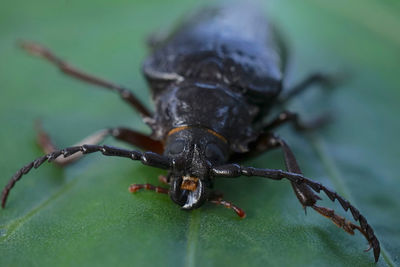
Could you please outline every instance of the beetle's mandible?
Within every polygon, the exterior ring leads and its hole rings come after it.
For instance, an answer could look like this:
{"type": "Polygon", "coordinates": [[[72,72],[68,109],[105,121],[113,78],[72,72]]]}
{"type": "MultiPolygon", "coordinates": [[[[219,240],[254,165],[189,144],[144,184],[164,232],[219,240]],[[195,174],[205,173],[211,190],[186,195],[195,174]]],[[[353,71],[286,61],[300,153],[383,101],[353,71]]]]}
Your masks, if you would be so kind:
{"type": "Polygon", "coordinates": [[[64,166],[78,159],[84,154],[99,152],[107,156],[123,157],[140,161],[146,165],[168,170],[168,175],[160,179],[168,186],[162,187],[145,184],[130,185],[131,193],[143,188],[166,194],[183,209],[190,210],[201,207],[207,201],[233,209],[241,218],[245,216],[244,211],[230,202],[223,200],[222,196],[212,191],[213,181],[221,177],[232,178],[243,176],[256,176],[276,180],[289,179],[294,192],[304,209],[310,207],[350,234],[357,230],[368,240],[377,262],[380,254],[380,244],[366,218],[349,202],[335,192],[303,175],[290,148],[283,139],[271,132],[283,123],[291,123],[298,128],[315,127],[318,123],[304,125],[300,122],[297,114],[286,111],[281,112],[276,118],[265,122],[271,108],[278,107],[313,84],[325,85],[331,81],[327,76],[314,74],[289,91],[282,90],[286,55],[286,49],[278,34],[268,23],[264,15],[254,8],[239,6],[223,6],[204,9],[192,16],[166,38],[152,38],[149,44],[152,52],[143,65],[143,71],[151,90],[155,108],[154,115],[141,103],[129,89],[85,73],[69,65],[43,46],[28,42],[21,43],[24,49],[48,61],[69,76],[113,91],[142,116],[143,120],[152,130],[152,134],[148,136],[127,128],[104,129],[91,135],[75,146],[59,150],[54,146],[49,137],[39,125],[38,130],[38,141],[46,154],[23,167],[13,176],[2,192],[2,207],[4,208],[10,191],[18,180],[33,168],[37,168],[47,161],[64,166]],[[287,170],[245,167],[238,164],[244,160],[274,148],[282,149],[287,170]],[[337,200],[345,211],[350,211],[357,225],[336,214],[334,210],[316,205],[320,191],[324,191],[331,201],[337,200]],[[149,152],[121,149],[100,144],[108,135],[149,152]]]}

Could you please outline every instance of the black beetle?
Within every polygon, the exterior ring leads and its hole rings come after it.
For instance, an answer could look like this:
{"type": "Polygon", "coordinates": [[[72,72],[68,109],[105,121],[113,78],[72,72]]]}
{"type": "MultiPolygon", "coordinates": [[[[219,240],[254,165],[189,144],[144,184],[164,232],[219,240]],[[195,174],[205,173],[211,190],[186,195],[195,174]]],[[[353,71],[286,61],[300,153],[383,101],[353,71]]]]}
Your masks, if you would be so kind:
{"type": "Polygon", "coordinates": [[[375,262],[380,256],[380,244],[367,220],[353,205],[333,191],[318,183],[304,177],[291,150],[283,139],[270,131],[287,122],[291,122],[298,128],[306,128],[318,125],[318,121],[311,126],[300,123],[297,114],[285,111],[266,123],[265,119],[271,108],[287,101],[313,84],[326,84],[331,82],[328,77],[316,73],[285,94],[281,94],[285,63],[285,47],[278,34],[267,22],[263,14],[256,9],[245,6],[205,8],[194,15],[166,38],[152,38],[150,45],[153,53],[143,63],[143,72],[150,86],[155,104],[154,115],[127,89],[78,70],[66,63],[42,46],[31,43],[21,43],[24,49],[51,62],[67,75],[114,91],[142,115],[144,121],[152,130],[152,136],[147,136],[126,128],[105,129],[93,134],[75,146],[57,150],[46,133],[38,127],[38,141],[47,154],[31,162],[19,170],[11,179],[2,192],[2,207],[4,208],[10,190],[23,175],[47,161],[63,165],[73,162],[83,154],[98,152],[108,156],[124,157],[140,161],[146,165],[169,170],[168,176],[160,179],[171,187],[166,188],[145,184],[130,185],[130,191],[135,192],[140,189],[147,189],[166,194],[183,209],[190,210],[198,208],[208,201],[233,209],[241,217],[245,216],[244,211],[231,203],[223,200],[221,195],[211,191],[214,179],[221,177],[258,176],[275,180],[289,179],[295,193],[303,208],[310,207],[330,220],[350,234],[356,229],[364,235],[374,252],[375,262]],[[265,169],[241,166],[235,163],[277,147],[282,149],[287,170],[265,169]],[[321,189],[334,202],[336,198],[345,211],[350,209],[354,220],[359,221],[360,226],[354,224],[327,208],[316,205],[321,189]],[[142,152],[123,149],[98,144],[109,135],[150,152],[142,152]]]}

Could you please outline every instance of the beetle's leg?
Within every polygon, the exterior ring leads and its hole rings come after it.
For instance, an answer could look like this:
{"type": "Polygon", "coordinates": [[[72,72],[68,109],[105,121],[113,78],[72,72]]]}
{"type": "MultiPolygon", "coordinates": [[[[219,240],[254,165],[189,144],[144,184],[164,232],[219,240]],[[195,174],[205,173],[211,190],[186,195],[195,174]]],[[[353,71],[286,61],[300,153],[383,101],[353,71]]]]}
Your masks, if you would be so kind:
{"type": "MultiPolygon", "coordinates": [[[[155,152],[162,155],[163,150],[163,146],[161,142],[151,139],[150,137],[129,129],[120,127],[120,128],[103,129],[85,138],[73,146],[80,146],[84,144],[91,145],[96,145],[101,143],[107,136],[112,136],[118,140],[123,141],[141,149],[155,152]]],[[[50,153],[58,149],[55,146],[47,132],[44,130],[40,122],[35,123],[35,128],[37,132],[37,141],[39,145],[46,154],[50,153]]],[[[57,165],[64,166],[74,162],[83,156],[80,154],[76,154],[72,156],[67,158],[58,158],[54,161],[57,165]]]]}
{"type": "Polygon", "coordinates": [[[169,189],[157,186],[156,186],[149,184],[132,184],[131,186],[130,184],[129,191],[132,193],[136,193],[138,190],[143,189],[153,191],[157,193],[159,193],[168,194],[169,190],[169,189]]]}
{"type": "Polygon", "coordinates": [[[141,149],[155,152],[161,155],[164,151],[164,146],[162,142],[157,140],[152,139],[151,137],[127,128],[119,127],[120,128],[115,128],[109,129],[110,132],[112,136],[118,140],[123,141],[141,149]]]}
{"type": "Polygon", "coordinates": [[[375,261],[378,261],[380,253],[380,244],[372,228],[368,223],[365,217],[348,201],[333,191],[321,184],[303,176],[300,169],[297,164],[292,153],[285,143],[281,141],[283,147],[287,147],[284,149],[285,157],[288,158],[286,165],[288,169],[294,170],[291,172],[273,169],[262,169],[250,167],[244,167],[237,164],[229,164],[212,168],[211,173],[214,177],[228,177],[233,178],[242,176],[242,175],[251,177],[256,176],[262,177],[274,180],[288,179],[293,184],[307,186],[308,190],[303,190],[302,187],[294,187],[295,191],[300,188],[299,194],[296,194],[302,204],[311,207],[319,213],[328,218],[337,225],[352,235],[355,229],[362,233],[369,243],[371,248],[373,248],[375,261]],[[332,202],[333,201],[337,200],[345,211],[350,210],[355,221],[359,221],[360,226],[358,226],[338,215],[332,210],[315,205],[315,202],[319,199],[306,194],[310,188],[318,194],[322,189],[332,202]]]}
{"type": "MultiPolygon", "coordinates": [[[[302,173],[293,154],[291,150],[283,140],[277,137],[270,133],[266,133],[259,136],[257,140],[250,146],[250,151],[246,153],[239,154],[235,154],[230,160],[245,160],[256,156],[271,149],[281,147],[284,153],[284,160],[286,168],[289,172],[298,173],[302,173]]],[[[320,198],[315,194],[311,190],[307,185],[303,184],[299,184],[291,182],[292,187],[298,199],[302,205],[304,209],[311,204],[315,204],[320,198]]]]}
{"type": "MultiPolygon", "coordinates": [[[[35,122],[35,129],[37,133],[37,142],[45,154],[48,154],[58,150],[58,149],[47,132],[44,130],[40,121],[35,122]]],[[[84,144],[91,145],[96,145],[102,142],[106,137],[110,135],[110,131],[108,129],[104,129],[98,131],[78,142],[73,146],[80,146],[84,144]]],[[[66,158],[58,158],[54,160],[55,164],[63,167],[72,163],[76,161],[83,156],[81,154],[75,154],[71,156],[66,158]]]]}
{"type": "Polygon", "coordinates": [[[327,115],[323,115],[311,121],[307,122],[302,122],[300,119],[298,114],[288,111],[283,111],[273,120],[263,127],[264,132],[265,131],[269,131],[278,127],[286,123],[292,123],[295,128],[300,131],[317,129],[323,126],[332,120],[331,116],[327,115]]]}
{"type": "MultiPolygon", "coordinates": [[[[154,191],[157,193],[159,193],[168,194],[169,190],[169,189],[163,187],[157,186],[152,185],[147,183],[148,184],[134,184],[130,185],[129,190],[131,193],[135,193],[141,189],[149,190],[154,191]]],[[[169,185],[166,176],[161,175],[157,178],[159,178],[159,181],[167,185],[169,185]]]]}
{"type": "Polygon", "coordinates": [[[221,205],[229,209],[230,209],[234,210],[237,215],[241,218],[245,218],[246,217],[246,213],[243,210],[232,203],[224,200],[222,198],[222,194],[213,192],[210,197],[208,201],[217,205],[221,205]]]}
{"type": "MultiPolygon", "coordinates": [[[[238,157],[236,159],[243,159],[248,158],[274,148],[281,147],[284,153],[285,164],[289,175],[299,175],[299,178],[285,176],[284,172],[280,170],[265,170],[252,168],[245,168],[239,171],[242,175],[251,176],[261,176],[277,180],[279,180],[285,177],[289,179],[296,196],[304,208],[311,207],[320,214],[326,217],[349,234],[353,235],[355,229],[362,233],[369,243],[374,252],[375,261],[379,259],[380,249],[379,242],[370,226],[365,219],[355,207],[336,193],[318,183],[303,177],[301,170],[295,158],[293,153],[284,140],[269,133],[267,133],[260,136],[250,152],[243,154],[242,158],[238,157]],[[336,214],[334,210],[315,205],[321,198],[312,192],[313,190],[319,193],[322,189],[333,202],[336,198],[345,211],[350,210],[355,220],[360,222],[360,227],[354,224],[342,217],[336,214]]],[[[239,170],[232,170],[239,166],[232,163],[230,170],[229,167],[223,167],[218,171],[221,176],[228,176],[239,170]]]]}
{"type": "MultiPolygon", "coordinates": [[[[268,142],[270,146],[281,147],[283,151],[284,156],[284,160],[286,168],[289,172],[295,173],[302,174],[301,170],[297,162],[293,153],[289,147],[284,140],[280,138],[270,134],[268,142]]],[[[313,207],[316,202],[321,199],[320,197],[313,193],[313,192],[309,186],[303,183],[299,184],[294,182],[291,182],[292,187],[299,201],[302,205],[305,211],[307,206],[313,207]]]]}
{"type": "Polygon", "coordinates": [[[307,89],[314,85],[320,85],[326,88],[332,88],[339,84],[345,79],[344,75],[340,75],[334,76],[326,75],[319,73],[314,73],[309,76],[304,80],[297,85],[290,89],[289,89],[287,93],[282,96],[279,100],[280,103],[284,103],[290,100],[294,97],[303,92],[307,89]]]}
{"type": "Polygon", "coordinates": [[[45,59],[60,69],[64,73],[70,76],[85,82],[96,85],[101,87],[106,88],[119,94],[121,98],[129,104],[141,114],[144,118],[148,118],[152,117],[150,112],[131,91],[121,86],[86,73],[71,66],[55,55],[48,49],[38,44],[29,42],[22,42],[21,47],[30,53],[45,59]]]}

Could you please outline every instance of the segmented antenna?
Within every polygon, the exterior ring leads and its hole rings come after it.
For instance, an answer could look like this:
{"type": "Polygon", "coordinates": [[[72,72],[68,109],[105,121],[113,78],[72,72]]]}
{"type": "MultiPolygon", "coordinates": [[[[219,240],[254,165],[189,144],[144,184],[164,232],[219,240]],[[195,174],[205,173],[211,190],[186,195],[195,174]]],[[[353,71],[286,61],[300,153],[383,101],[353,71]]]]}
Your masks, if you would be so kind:
{"type": "MultiPolygon", "coordinates": [[[[337,199],[340,204],[345,211],[351,210],[350,211],[355,221],[360,222],[360,227],[354,225],[353,229],[357,229],[362,233],[369,243],[370,247],[367,251],[371,248],[373,248],[375,262],[378,261],[380,253],[380,244],[371,227],[364,216],[360,214],[359,210],[353,206],[350,202],[346,200],[335,192],[331,190],[319,183],[309,179],[300,174],[280,170],[270,169],[264,169],[249,167],[244,167],[237,164],[229,164],[218,167],[214,167],[211,172],[215,177],[227,177],[234,178],[242,175],[247,176],[258,176],[276,180],[288,179],[292,182],[299,184],[303,183],[311,187],[314,191],[318,193],[322,190],[329,198],[333,202],[337,199]]],[[[334,217],[334,213],[325,212],[324,216],[338,218],[339,216],[334,217]]],[[[320,207],[313,205],[312,207],[316,210],[321,213],[320,207]]],[[[352,233],[345,229],[345,225],[339,225],[345,230],[350,233],[352,233]]]]}
{"type": "Polygon", "coordinates": [[[15,186],[16,182],[20,180],[22,176],[26,174],[33,168],[37,168],[47,161],[50,162],[54,161],[58,157],[62,156],[66,158],[80,152],[84,154],[88,154],[92,153],[99,152],[106,156],[113,156],[120,157],[129,158],[133,160],[140,160],[143,164],[163,169],[169,169],[171,166],[170,160],[168,158],[153,152],[142,152],[131,150],[122,149],[104,145],[105,146],[97,145],[84,145],[80,146],[69,147],[61,150],[58,150],[40,157],[29,163],[16,172],[5,187],[2,192],[2,208],[4,208],[9,194],[12,188],[15,186]]]}

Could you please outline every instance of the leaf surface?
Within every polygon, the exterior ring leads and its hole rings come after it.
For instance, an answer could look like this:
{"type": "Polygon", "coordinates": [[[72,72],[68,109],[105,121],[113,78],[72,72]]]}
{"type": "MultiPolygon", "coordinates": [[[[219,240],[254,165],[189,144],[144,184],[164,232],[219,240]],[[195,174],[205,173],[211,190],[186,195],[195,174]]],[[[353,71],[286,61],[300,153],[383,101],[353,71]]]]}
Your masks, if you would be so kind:
{"type": "MultiPolygon", "coordinates": [[[[22,179],[11,193],[7,208],[0,212],[0,266],[125,266],[129,265],[152,266],[374,266],[372,253],[363,253],[366,243],[361,235],[350,236],[311,210],[305,216],[288,183],[244,178],[234,180],[222,179],[216,182],[216,187],[226,198],[247,211],[247,218],[240,221],[232,211],[208,204],[196,211],[184,212],[166,196],[147,192],[130,195],[127,189],[130,183],[158,183],[157,176],[162,172],[128,160],[91,155],[64,170],[47,164],[22,179]]],[[[329,95],[315,89],[297,99],[289,108],[309,119],[329,110],[334,113],[336,120],[326,128],[310,134],[300,135],[285,127],[277,132],[291,145],[306,176],[326,184],[354,203],[370,222],[384,248],[377,266],[395,266],[399,264],[400,246],[400,179],[398,175],[399,146],[397,141],[399,132],[400,68],[400,5],[395,1],[376,2],[371,0],[337,1],[285,1],[269,1],[264,8],[289,42],[292,59],[286,82],[289,87],[314,71],[333,73],[341,70],[352,77],[329,95]]],[[[44,0],[28,2],[5,0],[0,7],[0,81],[1,87],[0,110],[1,184],[5,184],[17,169],[42,154],[35,144],[33,122],[39,117],[60,147],[68,146],[99,129],[114,126],[128,126],[146,133],[150,132],[134,112],[111,93],[64,77],[49,64],[26,54],[16,47],[15,42],[20,39],[37,41],[46,45],[72,64],[110,80],[124,84],[133,89],[146,104],[150,106],[149,92],[140,71],[140,63],[146,55],[145,41],[148,35],[162,25],[168,25],[196,6],[195,1],[112,1],[54,1],[44,0]]],[[[283,168],[282,157],[277,150],[245,163],[250,166],[274,168],[283,168]]],[[[339,209],[339,205],[331,205],[327,196],[321,204],[339,209]]],[[[108,139],[107,144],[125,146],[108,139]]]]}

